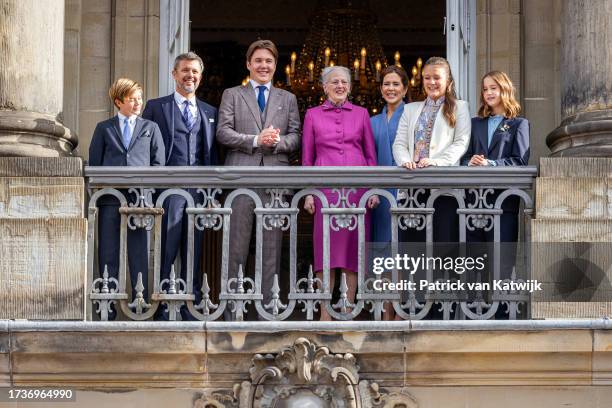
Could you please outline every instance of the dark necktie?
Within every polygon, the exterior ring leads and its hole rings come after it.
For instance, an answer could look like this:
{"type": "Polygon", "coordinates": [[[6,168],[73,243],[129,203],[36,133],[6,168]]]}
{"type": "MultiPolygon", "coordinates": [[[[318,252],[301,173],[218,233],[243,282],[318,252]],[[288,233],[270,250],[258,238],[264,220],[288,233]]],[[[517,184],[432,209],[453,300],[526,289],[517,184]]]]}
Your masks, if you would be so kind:
{"type": "Polygon", "coordinates": [[[184,110],[182,114],[183,120],[188,130],[191,131],[194,125],[194,117],[191,112],[190,107],[191,103],[187,100],[183,101],[184,106],[184,110]]]}
{"type": "Polygon", "coordinates": [[[262,85],[261,85],[257,87],[259,90],[258,99],[258,103],[260,111],[263,112],[265,108],[266,103],[265,96],[265,92],[267,88],[266,86],[262,85]]]}

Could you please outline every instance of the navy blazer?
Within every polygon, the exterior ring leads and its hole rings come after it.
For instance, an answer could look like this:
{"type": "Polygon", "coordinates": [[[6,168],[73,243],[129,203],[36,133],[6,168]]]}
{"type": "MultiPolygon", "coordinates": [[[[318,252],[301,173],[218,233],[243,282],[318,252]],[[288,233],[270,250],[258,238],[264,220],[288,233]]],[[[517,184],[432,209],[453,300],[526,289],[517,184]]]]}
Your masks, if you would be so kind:
{"type": "Polygon", "coordinates": [[[523,166],[528,164],[530,149],[529,123],[527,119],[519,117],[511,119],[504,118],[495,131],[492,138],[490,147],[488,144],[488,118],[472,117],[471,137],[467,152],[464,155],[461,160],[461,165],[467,165],[473,155],[478,154],[483,155],[486,159],[494,161],[499,166],[523,166]]]}
{"type": "Polygon", "coordinates": [[[89,166],[160,166],[165,164],[165,149],[160,130],[156,123],[142,118],[137,117],[130,144],[127,149],[124,147],[118,115],[98,123],[94,131],[89,150],[89,166]]]}
{"type": "MultiPolygon", "coordinates": [[[[149,100],[146,104],[142,117],[156,122],[160,128],[166,150],[166,164],[172,154],[174,142],[174,119],[173,104],[175,104],[174,93],[167,96],[155,99],[149,100]]],[[[217,118],[217,109],[210,105],[196,98],[196,102],[199,114],[202,119],[201,125],[205,139],[204,145],[208,147],[208,151],[203,151],[204,157],[200,158],[201,162],[205,165],[216,165],[218,160],[217,156],[215,139],[217,118]],[[211,145],[209,146],[209,139],[211,145]]]]}

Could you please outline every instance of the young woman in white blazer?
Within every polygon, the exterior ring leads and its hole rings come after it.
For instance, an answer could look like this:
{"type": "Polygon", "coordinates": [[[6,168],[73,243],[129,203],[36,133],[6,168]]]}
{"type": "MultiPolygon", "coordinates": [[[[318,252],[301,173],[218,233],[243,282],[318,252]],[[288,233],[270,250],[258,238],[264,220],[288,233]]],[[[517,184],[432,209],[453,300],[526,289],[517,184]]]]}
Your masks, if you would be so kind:
{"type": "MultiPolygon", "coordinates": [[[[440,57],[431,57],[425,63],[422,74],[423,84],[427,97],[425,101],[411,103],[406,105],[398,126],[397,134],[393,146],[393,156],[397,164],[410,170],[432,166],[457,166],[468,147],[471,129],[471,119],[467,102],[457,99],[453,77],[447,60],[440,57]]],[[[456,213],[457,203],[453,197],[442,196],[435,200],[434,205],[435,210],[433,230],[435,242],[458,242],[458,218],[456,213]]],[[[425,242],[425,229],[419,231],[409,228],[400,234],[401,241],[425,242]]],[[[426,202],[429,192],[417,198],[421,204],[426,202]]]]}

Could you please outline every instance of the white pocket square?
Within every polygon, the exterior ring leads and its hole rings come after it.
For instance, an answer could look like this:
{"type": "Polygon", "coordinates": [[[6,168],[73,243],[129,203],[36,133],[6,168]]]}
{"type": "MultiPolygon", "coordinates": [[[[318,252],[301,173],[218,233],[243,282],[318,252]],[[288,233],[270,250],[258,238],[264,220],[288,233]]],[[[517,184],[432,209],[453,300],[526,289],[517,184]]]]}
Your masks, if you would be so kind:
{"type": "Polygon", "coordinates": [[[213,118],[209,118],[209,123],[214,123],[215,121],[215,119],[213,118]]]}

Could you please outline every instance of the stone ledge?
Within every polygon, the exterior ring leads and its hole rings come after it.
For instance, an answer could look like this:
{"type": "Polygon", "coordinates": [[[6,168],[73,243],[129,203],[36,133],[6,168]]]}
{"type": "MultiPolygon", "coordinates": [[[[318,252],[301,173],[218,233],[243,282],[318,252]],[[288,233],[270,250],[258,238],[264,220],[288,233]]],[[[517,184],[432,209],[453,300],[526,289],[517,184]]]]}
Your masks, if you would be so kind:
{"type": "Polygon", "coordinates": [[[0,177],[83,177],[83,166],[82,159],[78,157],[0,157],[0,177]]]}
{"type": "Polygon", "coordinates": [[[540,159],[540,177],[558,177],[581,178],[603,177],[607,178],[612,177],[612,158],[596,157],[545,157],[540,159]]]}
{"type": "MultiPolygon", "coordinates": [[[[173,323],[164,332],[162,323],[134,323],[135,330],[129,331],[129,323],[65,322],[11,322],[0,328],[0,381],[5,386],[67,386],[85,389],[182,388],[229,388],[248,377],[248,372],[254,353],[277,353],[299,337],[306,337],[319,346],[328,346],[331,353],[351,353],[356,356],[361,379],[374,380],[384,387],[415,386],[571,386],[612,384],[612,326],[607,319],[592,320],[537,321],[461,324],[449,322],[420,322],[422,327],[411,329],[405,325],[391,325],[405,330],[379,331],[376,326],[391,327],[373,322],[371,329],[356,333],[342,330],[343,324],[337,324],[339,332],[328,330],[318,332],[299,330],[284,330],[284,324],[277,324],[277,335],[230,330],[225,335],[230,338],[237,336],[246,341],[227,349],[214,344],[214,334],[201,324],[173,323]],[[427,325],[445,330],[426,329],[427,325]],[[399,347],[386,347],[397,343],[399,347]],[[12,384],[5,383],[12,378],[12,384]]],[[[318,327],[318,323],[301,322],[303,327],[318,327]]]]}

